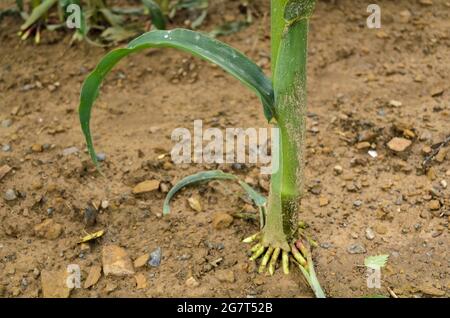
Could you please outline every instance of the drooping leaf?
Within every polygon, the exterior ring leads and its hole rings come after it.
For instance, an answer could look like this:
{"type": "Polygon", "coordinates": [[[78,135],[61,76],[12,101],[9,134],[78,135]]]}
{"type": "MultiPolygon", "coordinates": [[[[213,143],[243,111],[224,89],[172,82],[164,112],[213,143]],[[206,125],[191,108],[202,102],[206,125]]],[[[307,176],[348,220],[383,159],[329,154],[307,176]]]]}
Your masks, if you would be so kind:
{"type": "Polygon", "coordinates": [[[369,256],[365,258],[364,263],[365,266],[374,269],[378,269],[385,266],[389,257],[389,255],[385,255],[369,256]]]}
{"type": "Polygon", "coordinates": [[[133,53],[141,51],[148,48],[175,48],[184,51],[213,63],[221,67],[226,71],[242,82],[259,96],[263,104],[265,115],[268,121],[273,117],[274,95],[271,80],[267,78],[261,69],[244,55],[235,49],[221,42],[200,33],[183,29],[176,29],[171,31],[165,31],[157,30],[146,33],[129,43],[127,47],[114,50],[105,56],[103,58],[92,73],[86,79],[82,87],[80,99],[79,114],[81,126],[86,139],[88,150],[92,160],[98,167],[98,163],[93,144],[90,128],[91,111],[95,100],[98,96],[101,83],[114,66],[123,58],[133,53]]]}
{"type": "Polygon", "coordinates": [[[22,31],[26,30],[43,16],[48,12],[48,10],[59,0],[44,0],[40,5],[33,9],[32,13],[30,15],[25,22],[21,27],[22,31]]]}
{"type": "Polygon", "coordinates": [[[142,0],[143,4],[149,9],[153,25],[155,25],[156,28],[161,30],[165,30],[166,28],[166,20],[162,11],[158,4],[153,0],[142,0]]]}
{"type": "Polygon", "coordinates": [[[227,180],[236,181],[246,192],[249,196],[259,208],[264,207],[266,203],[266,198],[260,194],[246,183],[240,180],[236,176],[232,174],[226,173],[220,170],[209,171],[201,172],[187,177],[183,179],[179,182],[169,191],[164,202],[163,209],[163,214],[166,215],[170,213],[170,201],[176,193],[180,191],[184,187],[206,181],[215,180],[227,180]]]}

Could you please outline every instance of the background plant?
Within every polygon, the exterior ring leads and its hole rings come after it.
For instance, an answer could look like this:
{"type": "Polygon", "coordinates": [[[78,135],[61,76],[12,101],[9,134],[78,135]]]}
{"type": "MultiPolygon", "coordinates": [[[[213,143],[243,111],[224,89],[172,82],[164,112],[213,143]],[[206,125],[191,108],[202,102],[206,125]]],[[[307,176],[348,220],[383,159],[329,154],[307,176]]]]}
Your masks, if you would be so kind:
{"type": "Polygon", "coordinates": [[[169,200],[183,187],[199,182],[216,179],[237,181],[251,197],[260,210],[261,231],[245,239],[246,243],[257,243],[250,249],[253,253],[251,260],[261,259],[259,272],[273,274],[280,258],[284,273],[289,274],[290,260],[298,266],[317,297],[325,297],[315,274],[310,246],[316,244],[305,233],[303,222],[299,228],[297,217],[304,180],[303,172],[306,111],[307,102],[306,85],[307,48],[309,19],[312,14],[315,4],[315,0],[271,0],[272,51],[272,80],[267,77],[258,66],[237,50],[204,34],[184,29],[165,31],[157,30],[146,33],[129,43],[127,47],[114,50],[105,56],[84,82],[81,93],[79,110],[80,122],[91,158],[98,168],[97,156],[94,149],[90,128],[91,109],[98,94],[101,83],[111,69],[124,57],[148,48],[175,48],[214,63],[239,80],[258,95],[262,103],[265,116],[268,121],[279,127],[280,135],[278,150],[273,153],[274,160],[279,160],[280,168],[272,175],[270,191],[268,200],[261,200],[259,194],[234,176],[218,171],[199,173],[181,180],[169,193],[164,205],[164,215],[169,213],[169,200]]]}

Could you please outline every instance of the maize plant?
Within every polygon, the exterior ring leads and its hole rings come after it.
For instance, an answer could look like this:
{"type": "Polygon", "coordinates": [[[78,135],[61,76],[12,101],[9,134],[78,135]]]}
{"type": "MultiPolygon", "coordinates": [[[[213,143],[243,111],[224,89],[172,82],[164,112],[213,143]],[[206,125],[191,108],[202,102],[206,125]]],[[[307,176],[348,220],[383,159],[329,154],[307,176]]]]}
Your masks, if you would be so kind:
{"type": "Polygon", "coordinates": [[[183,29],[176,29],[169,31],[156,30],[146,33],[129,43],[127,47],[114,50],[105,56],[87,78],[82,86],[79,109],[79,115],[82,129],[85,136],[89,153],[94,163],[98,166],[90,129],[91,110],[98,93],[102,81],[115,64],[128,55],[150,48],[175,48],[214,63],[239,80],[260,97],[266,119],[278,127],[280,132],[278,151],[272,155],[279,163],[279,169],[272,174],[269,196],[267,200],[249,186],[233,175],[219,171],[202,172],[182,180],[169,191],[163,209],[164,214],[169,213],[169,201],[179,189],[194,183],[215,179],[230,180],[239,183],[253,200],[260,211],[261,230],[243,241],[247,243],[253,243],[251,261],[260,260],[259,271],[272,275],[280,262],[284,273],[289,274],[291,263],[298,266],[317,297],[325,297],[315,273],[310,248],[313,243],[304,232],[297,221],[304,180],[304,151],[307,96],[306,84],[308,25],[315,6],[315,0],[271,0],[272,79],[268,78],[258,66],[237,50],[221,42],[200,33],[183,29]]]}

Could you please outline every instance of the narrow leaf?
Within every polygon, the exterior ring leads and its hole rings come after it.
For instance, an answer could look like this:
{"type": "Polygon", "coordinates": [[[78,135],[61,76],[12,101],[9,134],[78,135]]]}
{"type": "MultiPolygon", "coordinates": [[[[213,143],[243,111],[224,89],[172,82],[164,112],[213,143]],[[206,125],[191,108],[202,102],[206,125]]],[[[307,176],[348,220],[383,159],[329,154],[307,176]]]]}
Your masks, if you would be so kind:
{"type": "Polygon", "coordinates": [[[174,186],[168,193],[164,202],[163,209],[163,214],[166,215],[170,213],[170,201],[176,193],[180,191],[183,188],[190,185],[206,181],[215,180],[219,179],[220,180],[235,180],[237,179],[234,175],[225,173],[220,170],[210,171],[202,172],[189,176],[183,179],[174,186]]]}
{"type": "Polygon", "coordinates": [[[100,86],[105,77],[111,70],[121,59],[130,54],[141,51],[147,48],[175,48],[184,51],[218,65],[243,83],[257,94],[260,98],[263,104],[266,117],[269,121],[273,117],[274,95],[271,80],[265,76],[261,69],[244,55],[233,48],[221,42],[200,33],[183,29],[176,29],[171,31],[165,31],[157,30],[146,33],[132,41],[127,47],[114,50],[105,56],[103,58],[92,73],[86,79],[82,87],[80,99],[79,114],[82,129],[85,136],[90,156],[94,163],[98,166],[96,155],[93,144],[90,128],[91,109],[95,100],[98,96],[100,86]]]}

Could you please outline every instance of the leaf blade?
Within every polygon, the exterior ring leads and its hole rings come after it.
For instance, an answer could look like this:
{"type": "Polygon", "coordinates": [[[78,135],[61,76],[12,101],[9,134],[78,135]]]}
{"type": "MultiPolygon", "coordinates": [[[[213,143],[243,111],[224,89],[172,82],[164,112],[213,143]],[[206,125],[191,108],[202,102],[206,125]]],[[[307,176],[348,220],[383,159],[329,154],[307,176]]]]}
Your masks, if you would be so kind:
{"type": "Polygon", "coordinates": [[[364,261],[364,265],[367,267],[374,269],[378,269],[384,267],[386,264],[388,260],[389,256],[388,254],[381,254],[383,255],[370,256],[366,257],[364,261]]]}
{"type": "Polygon", "coordinates": [[[91,109],[98,95],[100,86],[103,80],[111,69],[123,58],[128,55],[142,50],[148,48],[175,48],[186,52],[220,66],[226,71],[239,80],[257,94],[262,101],[266,117],[269,121],[273,117],[274,97],[273,89],[271,80],[267,78],[261,69],[243,54],[229,46],[221,42],[200,33],[183,29],[177,29],[170,31],[155,30],[144,34],[129,43],[127,47],[114,50],[104,56],[95,69],[87,78],[83,84],[80,97],[79,114],[81,125],[92,161],[98,166],[96,155],[93,144],[90,128],[91,109]]]}

